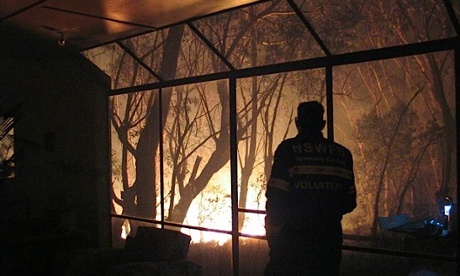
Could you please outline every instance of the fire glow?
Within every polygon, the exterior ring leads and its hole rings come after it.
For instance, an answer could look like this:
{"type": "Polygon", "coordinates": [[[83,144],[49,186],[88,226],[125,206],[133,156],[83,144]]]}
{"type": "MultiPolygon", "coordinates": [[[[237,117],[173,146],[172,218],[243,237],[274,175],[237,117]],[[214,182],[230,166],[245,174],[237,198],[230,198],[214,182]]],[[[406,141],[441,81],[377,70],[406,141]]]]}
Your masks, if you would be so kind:
{"type": "MultiPolygon", "coordinates": [[[[230,182],[230,170],[228,169],[215,174],[207,188],[198,196],[193,201],[188,210],[187,215],[183,223],[187,225],[203,227],[211,230],[204,231],[196,230],[183,227],[180,231],[192,237],[192,243],[216,243],[216,245],[222,246],[231,240],[231,235],[220,232],[213,232],[212,229],[220,231],[231,232],[232,228],[232,214],[230,185],[226,185],[230,182]]],[[[240,232],[246,235],[255,236],[265,236],[264,220],[265,214],[246,214],[244,218],[244,223],[240,232]]],[[[259,206],[263,206],[264,202],[259,202],[260,193],[250,191],[247,195],[248,208],[259,209],[259,206]]],[[[122,226],[121,237],[123,240],[129,235],[131,228],[128,220],[125,220],[122,226]]],[[[239,216],[244,215],[239,212],[239,216]]]]}

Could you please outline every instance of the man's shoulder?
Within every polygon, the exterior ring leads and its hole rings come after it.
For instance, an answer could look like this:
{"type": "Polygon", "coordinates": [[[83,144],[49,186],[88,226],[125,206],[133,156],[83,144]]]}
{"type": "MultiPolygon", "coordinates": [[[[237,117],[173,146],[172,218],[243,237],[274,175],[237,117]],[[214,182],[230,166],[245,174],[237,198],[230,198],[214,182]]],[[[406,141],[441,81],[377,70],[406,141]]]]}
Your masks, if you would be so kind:
{"type": "Polygon", "coordinates": [[[293,138],[289,138],[282,141],[278,144],[276,151],[279,152],[285,152],[292,148],[292,144],[296,142],[296,140],[294,136],[293,138]]]}
{"type": "Polygon", "coordinates": [[[342,144],[338,142],[334,141],[333,140],[322,137],[320,141],[316,141],[319,143],[325,144],[329,146],[332,146],[338,149],[340,149],[340,151],[345,153],[349,155],[351,155],[351,151],[345,146],[342,144]]]}
{"type": "Polygon", "coordinates": [[[350,150],[345,146],[337,142],[328,140],[334,145],[334,146],[340,149],[343,153],[350,158],[351,158],[352,154],[350,150]]]}
{"type": "Polygon", "coordinates": [[[330,142],[335,145],[335,146],[340,147],[346,150],[349,150],[347,147],[340,143],[334,141],[328,140],[330,142]]]}
{"type": "Polygon", "coordinates": [[[296,141],[296,137],[291,137],[293,138],[288,138],[284,140],[280,143],[280,145],[293,143],[294,142],[296,141]]]}
{"type": "Polygon", "coordinates": [[[288,138],[282,141],[278,146],[279,147],[288,147],[295,143],[298,143],[303,141],[298,141],[300,140],[296,137],[290,137],[292,138],[288,138]]]}

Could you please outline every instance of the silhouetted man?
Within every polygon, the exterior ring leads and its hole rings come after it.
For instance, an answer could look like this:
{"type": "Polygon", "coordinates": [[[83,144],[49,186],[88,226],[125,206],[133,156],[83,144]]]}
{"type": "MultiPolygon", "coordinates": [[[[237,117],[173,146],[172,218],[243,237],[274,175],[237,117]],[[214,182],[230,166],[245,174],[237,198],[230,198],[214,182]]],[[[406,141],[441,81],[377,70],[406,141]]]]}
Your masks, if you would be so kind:
{"type": "Polygon", "coordinates": [[[271,174],[267,187],[266,195],[267,199],[265,224],[267,239],[270,250],[270,259],[265,272],[266,275],[339,275],[341,256],[341,248],[343,240],[341,221],[343,215],[352,211],[356,206],[356,193],[354,179],[352,154],[343,146],[324,138],[321,132],[325,125],[323,118],[324,107],[317,101],[299,103],[296,125],[299,132],[297,136],[282,142],[276,150],[271,174]]]}

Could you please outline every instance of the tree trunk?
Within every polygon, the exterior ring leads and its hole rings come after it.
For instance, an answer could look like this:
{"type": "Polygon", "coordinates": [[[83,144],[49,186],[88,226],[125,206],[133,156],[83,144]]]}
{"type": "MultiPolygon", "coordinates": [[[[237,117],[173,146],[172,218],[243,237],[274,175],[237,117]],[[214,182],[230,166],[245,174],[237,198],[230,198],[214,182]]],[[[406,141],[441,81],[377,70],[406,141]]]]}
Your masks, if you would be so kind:
{"type": "MultiPolygon", "coordinates": [[[[159,145],[161,132],[158,125],[160,116],[159,106],[162,105],[163,114],[160,118],[163,126],[169,110],[169,104],[171,96],[169,89],[164,90],[162,96],[162,103],[159,102],[159,97],[155,97],[154,103],[150,108],[146,121],[145,126],[140,135],[136,152],[136,179],[135,183],[137,198],[137,215],[142,217],[155,218],[156,212],[156,168],[155,159],[159,145]]],[[[160,75],[167,79],[174,79],[175,75],[184,27],[182,24],[171,28],[164,44],[162,61],[160,69],[160,75]]]]}
{"type": "Polygon", "coordinates": [[[228,89],[225,81],[219,81],[217,85],[222,110],[221,111],[221,129],[219,136],[216,140],[216,147],[210,158],[199,175],[196,179],[191,179],[181,192],[181,196],[178,203],[175,207],[168,220],[179,223],[184,221],[190,206],[194,198],[202,192],[214,174],[220,170],[229,160],[230,152],[229,115],[229,100],[228,89]]]}

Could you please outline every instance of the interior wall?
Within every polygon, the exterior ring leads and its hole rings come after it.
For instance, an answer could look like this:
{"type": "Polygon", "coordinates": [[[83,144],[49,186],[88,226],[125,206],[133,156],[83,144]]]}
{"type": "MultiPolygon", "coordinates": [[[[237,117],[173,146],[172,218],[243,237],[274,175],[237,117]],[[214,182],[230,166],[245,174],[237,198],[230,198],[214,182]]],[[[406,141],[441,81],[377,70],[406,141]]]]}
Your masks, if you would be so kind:
{"type": "Polygon", "coordinates": [[[0,100],[0,112],[14,115],[15,123],[14,133],[15,137],[16,175],[13,181],[8,183],[3,192],[9,202],[27,205],[28,210],[22,226],[31,228],[29,232],[66,232],[79,231],[88,235],[91,246],[105,246],[110,244],[110,209],[108,175],[109,158],[107,118],[107,93],[110,89],[110,78],[78,54],[55,48],[44,50],[32,49],[31,41],[21,42],[15,37],[16,45],[24,48],[24,54],[20,53],[15,45],[10,43],[10,48],[2,48],[2,63],[0,67],[0,89],[2,93],[0,100]],[[24,47],[24,42],[30,47],[24,47]]]}

